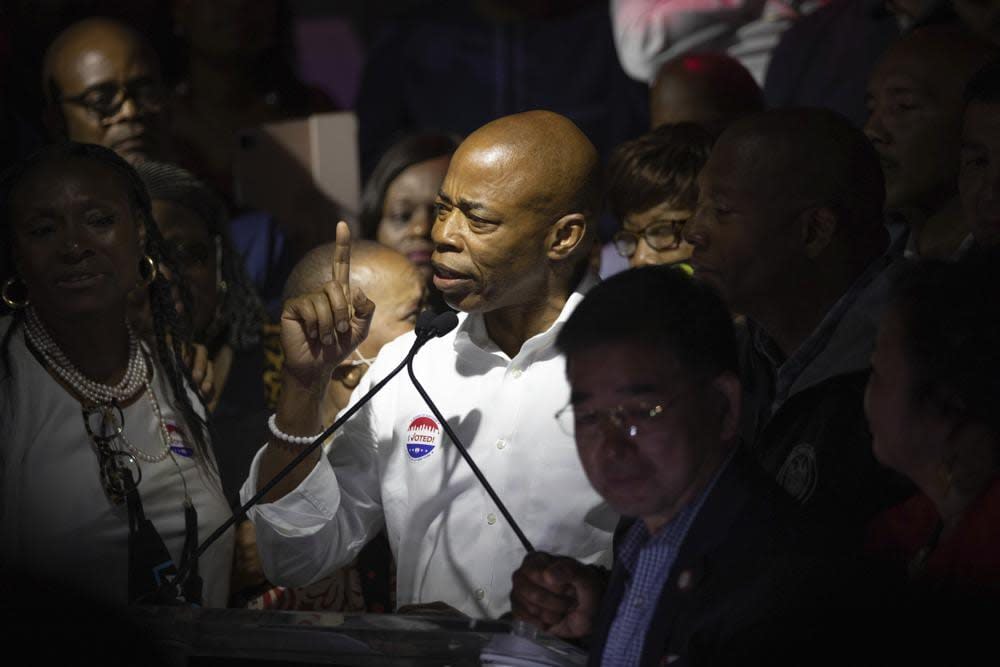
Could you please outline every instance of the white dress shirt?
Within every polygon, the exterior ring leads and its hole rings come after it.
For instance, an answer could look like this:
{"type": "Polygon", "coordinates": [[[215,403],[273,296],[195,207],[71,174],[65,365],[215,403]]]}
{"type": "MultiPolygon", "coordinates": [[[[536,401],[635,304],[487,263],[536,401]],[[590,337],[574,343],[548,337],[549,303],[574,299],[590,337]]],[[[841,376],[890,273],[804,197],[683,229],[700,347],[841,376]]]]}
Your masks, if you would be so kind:
{"type": "MultiPolygon", "coordinates": [[[[341,428],[312,472],[296,489],[276,502],[251,509],[264,570],[271,581],[288,586],[304,585],[347,563],[384,524],[397,565],[397,605],[443,601],[474,617],[496,617],[510,609],[511,576],[526,554],[523,547],[403,371],[341,428]]],[[[489,338],[482,314],[461,314],[458,327],[442,338],[432,340],[417,354],[413,370],[536,550],[568,555],[589,563],[610,564],[612,533],[618,518],[592,488],[583,471],[573,439],[561,430],[553,415],[570,401],[564,359],[553,346],[562,324],[597,279],[588,276],[568,300],[555,325],[525,342],[512,360],[489,338]]],[[[352,397],[352,405],[404,358],[416,337],[410,332],[385,346],[352,397]]],[[[259,451],[241,493],[244,503],[256,490],[260,456],[259,451]]]]}

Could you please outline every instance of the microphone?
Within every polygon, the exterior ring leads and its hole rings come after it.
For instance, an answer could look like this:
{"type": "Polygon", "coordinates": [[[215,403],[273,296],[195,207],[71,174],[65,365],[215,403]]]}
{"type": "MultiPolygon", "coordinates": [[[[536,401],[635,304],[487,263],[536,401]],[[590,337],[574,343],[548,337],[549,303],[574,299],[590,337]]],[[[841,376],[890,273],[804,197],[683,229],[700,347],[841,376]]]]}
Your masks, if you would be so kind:
{"type": "MultiPolygon", "coordinates": [[[[510,526],[528,553],[534,553],[535,549],[507,509],[486,478],[469,454],[467,450],[418,380],[413,369],[413,356],[409,356],[405,361],[409,375],[414,386],[456,447],[510,526]]],[[[446,311],[436,316],[428,326],[433,330],[435,336],[442,336],[454,329],[458,322],[457,315],[451,311],[446,311]]]]}
{"type": "Polygon", "coordinates": [[[445,334],[457,325],[457,317],[454,312],[448,311],[439,315],[428,309],[421,312],[418,317],[415,326],[416,339],[402,362],[367,392],[362,398],[349,408],[331,425],[270,480],[252,497],[237,510],[199,546],[173,579],[164,582],[163,587],[170,586],[176,590],[183,586],[198,558],[231,527],[238,521],[246,516],[247,511],[255,505],[330,436],[372,398],[393,378],[406,366],[410,364],[418,351],[431,339],[445,334]]]}

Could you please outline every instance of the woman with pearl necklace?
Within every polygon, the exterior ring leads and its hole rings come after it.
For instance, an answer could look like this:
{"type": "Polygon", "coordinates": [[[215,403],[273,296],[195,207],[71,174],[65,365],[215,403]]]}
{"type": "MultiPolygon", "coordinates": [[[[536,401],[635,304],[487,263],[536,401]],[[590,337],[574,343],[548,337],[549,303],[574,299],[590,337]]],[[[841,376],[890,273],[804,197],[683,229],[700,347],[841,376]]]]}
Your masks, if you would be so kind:
{"type": "MultiPolygon", "coordinates": [[[[182,357],[191,333],[175,307],[171,284],[158,269],[164,263],[147,193],[133,169],[110,150],[87,144],[66,143],[45,148],[5,173],[0,188],[0,295],[10,314],[0,318],[0,532],[2,567],[98,600],[119,604],[153,600],[163,580],[192,558],[198,543],[229,515],[209,442],[204,406],[182,357]],[[155,331],[149,342],[140,341],[128,323],[129,294],[136,289],[148,291],[155,331]]],[[[179,593],[186,601],[211,606],[226,605],[233,540],[229,534],[198,558],[197,573],[179,593]]]]}

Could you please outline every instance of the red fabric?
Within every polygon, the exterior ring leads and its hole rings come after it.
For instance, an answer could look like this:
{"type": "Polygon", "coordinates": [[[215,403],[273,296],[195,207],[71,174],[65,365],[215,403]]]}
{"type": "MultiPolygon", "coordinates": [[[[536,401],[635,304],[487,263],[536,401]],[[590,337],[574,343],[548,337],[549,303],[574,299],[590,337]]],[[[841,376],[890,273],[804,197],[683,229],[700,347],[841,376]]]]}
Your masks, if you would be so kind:
{"type": "MultiPolygon", "coordinates": [[[[972,503],[951,533],[943,535],[937,546],[931,553],[920,579],[954,589],[1000,592],[1000,476],[996,476],[983,494],[972,503]]],[[[874,557],[896,563],[902,568],[906,568],[914,556],[930,539],[939,519],[936,508],[927,496],[919,494],[875,517],[869,526],[865,550],[874,557]]]]}

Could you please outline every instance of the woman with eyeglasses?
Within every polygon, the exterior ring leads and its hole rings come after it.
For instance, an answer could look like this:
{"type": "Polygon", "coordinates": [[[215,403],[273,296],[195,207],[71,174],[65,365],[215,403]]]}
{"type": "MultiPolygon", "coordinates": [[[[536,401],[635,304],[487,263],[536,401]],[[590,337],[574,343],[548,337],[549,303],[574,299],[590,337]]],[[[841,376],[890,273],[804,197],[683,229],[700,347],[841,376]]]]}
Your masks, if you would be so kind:
{"type": "Polygon", "coordinates": [[[621,228],[612,238],[619,254],[628,260],[631,268],[648,265],[675,264],[685,267],[693,249],[681,236],[684,224],[693,216],[698,197],[697,177],[708,157],[712,143],[712,134],[693,122],[663,125],[633,140],[623,143],[614,151],[608,165],[607,196],[612,215],[620,222],[621,228]]]}
{"type": "Polygon", "coordinates": [[[182,357],[191,330],[175,307],[173,286],[158,267],[169,266],[145,188],[132,168],[112,151],[95,145],[67,143],[45,148],[6,172],[0,185],[0,285],[8,315],[0,318],[0,473],[2,560],[6,572],[22,572],[112,603],[130,603],[169,598],[220,607],[227,601],[232,554],[231,532],[196,559],[197,545],[229,515],[206,428],[204,408],[182,357]],[[141,338],[129,323],[128,297],[134,289],[147,290],[153,326],[150,339],[141,338]],[[180,570],[192,573],[181,586],[161,586],[180,570]]]}

